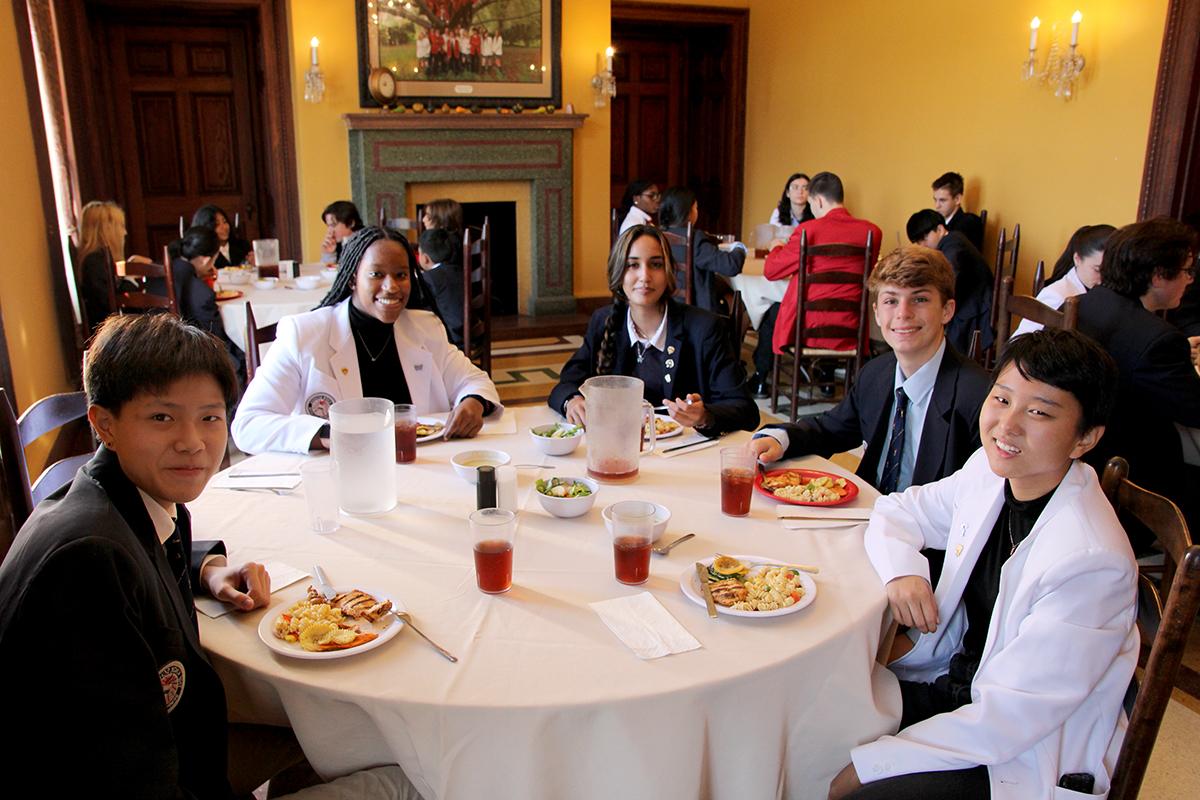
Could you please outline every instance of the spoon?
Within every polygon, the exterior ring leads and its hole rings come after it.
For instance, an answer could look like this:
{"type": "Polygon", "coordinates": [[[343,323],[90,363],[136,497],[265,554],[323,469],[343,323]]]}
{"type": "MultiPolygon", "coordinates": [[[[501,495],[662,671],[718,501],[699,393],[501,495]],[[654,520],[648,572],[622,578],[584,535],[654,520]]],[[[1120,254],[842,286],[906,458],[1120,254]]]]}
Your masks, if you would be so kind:
{"type": "Polygon", "coordinates": [[[439,652],[439,653],[450,661],[455,663],[459,660],[448,651],[434,642],[426,635],[413,623],[411,615],[407,612],[397,611],[393,610],[393,614],[399,618],[415,632],[423,638],[439,652]]]}
{"type": "Polygon", "coordinates": [[[656,545],[652,548],[653,552],[663,555],[667,555],[674,547],[694,537],[695,533],[689,533],[665,545],[656,545]]]}

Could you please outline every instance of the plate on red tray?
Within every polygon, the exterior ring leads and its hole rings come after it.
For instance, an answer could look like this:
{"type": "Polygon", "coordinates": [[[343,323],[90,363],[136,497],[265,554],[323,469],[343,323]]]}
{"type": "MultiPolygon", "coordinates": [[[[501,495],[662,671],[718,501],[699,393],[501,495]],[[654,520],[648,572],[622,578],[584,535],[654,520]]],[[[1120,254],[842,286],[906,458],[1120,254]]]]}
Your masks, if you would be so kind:
{"type": "Polygon", "coordinates": [[[225,301],[239,298],[244,296],[244,292],[237,290],[223,290],[216,293],[216,301],[225,301]]]}
{"type": "Polygon", "coordinates": [[[759,493],[785,503],[806,506],[835,506],[849,502],[858,496],[859,488],[853,480],[831,473],[815,470],[796,468],[786,468],[767,471],[766,473],[758,472],[755,478],[755,488],[759,493]],[[795,499],[778,495],[770,488],[763,485],[764,478],[780,478],[789,474],[796,475],[794,486],[803,486],[812,481],[822,478],[831,479],[834,491],[844,492],[838,499],[821,501],[795,499]]]}

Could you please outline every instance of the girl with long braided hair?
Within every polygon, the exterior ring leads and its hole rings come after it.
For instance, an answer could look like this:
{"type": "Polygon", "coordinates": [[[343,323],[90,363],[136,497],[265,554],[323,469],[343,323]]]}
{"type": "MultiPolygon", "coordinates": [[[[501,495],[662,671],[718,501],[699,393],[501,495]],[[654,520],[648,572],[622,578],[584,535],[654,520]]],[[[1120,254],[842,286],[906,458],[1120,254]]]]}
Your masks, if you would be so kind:
{"type": "Polygon", "coordinates": [[[503,413],[492,379],[449,342],[442,322],[430,312],[408,308],[416,261],[408,242],[377,227],[365,227],[344,240],[339,270],[327,295],[314,311],[281,319],[274,344],[247,389],[232,429],[238,448],[250,453],[269,451],[303,452],[325,446],[329,405],[346,398],[377,397],[415,405],[418,413],[449,412],[444,433],[448,437],[472,437],[481,429],[484,416],[503,413]]]}
{"type": "Polygon", "coordinates": [[[759,424],[759,411],[748,393],[740,361],[734,357],[726,318],[674,300],[675,272],[669,244],[660,230],[650,225],[635,225],[620,236],[610,253],[608,270],[612,304],[594,312],[582,345],[561,370],[560,381],[551,394],[548,404],[574,424],[586,424],[586,404],[578,387],[594,375],[615,374],[637,377],[644,382],[644,397],[654,405],[664,404],[675,421],[713,435],[741,429],[754,430],[759,424]]]}

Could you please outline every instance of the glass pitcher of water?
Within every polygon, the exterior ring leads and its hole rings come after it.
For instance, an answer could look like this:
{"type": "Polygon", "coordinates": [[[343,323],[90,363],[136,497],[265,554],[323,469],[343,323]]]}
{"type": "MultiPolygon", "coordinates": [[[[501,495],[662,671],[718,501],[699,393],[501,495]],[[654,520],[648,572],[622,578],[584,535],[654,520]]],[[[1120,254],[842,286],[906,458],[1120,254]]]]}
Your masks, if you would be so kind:
{"type": "Polygon", "coordinates": [[[386,513],[397,505],[395,466],[394,406],[391,400],[376,398],[358,398],[336,402],[328,409],[331,428],[331,453],[338,466],[341,509],[348,514],[371,515],[386,513]]]}

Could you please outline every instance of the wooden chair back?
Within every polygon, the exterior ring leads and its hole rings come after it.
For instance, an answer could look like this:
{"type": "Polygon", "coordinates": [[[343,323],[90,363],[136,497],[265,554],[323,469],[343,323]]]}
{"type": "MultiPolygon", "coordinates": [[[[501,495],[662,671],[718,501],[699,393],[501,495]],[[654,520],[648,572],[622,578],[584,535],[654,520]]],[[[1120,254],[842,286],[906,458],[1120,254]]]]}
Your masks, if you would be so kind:
{"type": "Polygon", "coordinates": [[[1032,285],[1031,291],[1033,296],[1039,295],[1044,287],[1045,283],[1045,264],[1044,260],[1038,260],[1032,285]]]}
{"type": "Polygon", "coordinates": [[[246,329],[245,334],[246,350],[245,357],[247,386],[253,378],[261,363],[260,347],[264,344],[275,341],[277,332],[278,322],[262,327],[258,327],[253,313],[251,304],[248,300],[245,304],[246,320],[246,329]]]}
{"type": "Polygon", "coordinates": [[[983,232],[983,237],[985,241],[986,237],[987,223],[988,213],[986,209],[984,209],[979,212],[979,216],[981,221],[981,228],[983,232]]]}
{"type": "MultiPolygon", "coordinates": [[[[993,299],[990,317],[990,321],[993,331],[997,331],[997,323],[999,316],[999,305],[996,299],[999,295],[1004,277],[1015,277],[1020,241],[1020,225],[1016,224],[1013,228],[1012,238],[1008,237],[1005,229],[1001,227],[998,236],[993,279],[993,299]],[[1009,261],[1006,267],[1005,260],[1006,253],[1009,261]]],[[[997,352],[1006,340],[997,334],[992,344],[985,352],[981,364],[986,368],[990,368],[995,362],[997,352]]]]}
{"type": "Polygon", "coordinates": [[[982,357],[981,339],[982,333],[979,329],[974,329],[972,333],[969,344],[967,356],[970,360],[978,362],[982,357]]]}
{"type": "Polygon", "coordinates": [[[676,274],[683,276],[676,289],[676,296],[682,298],[687,305],[695,305],[694,274],[694,246],[693,237],[694,233],[693,224],[689,222],[684,235],[676,234],[663,228],[662,233],[672,247],[681,246],[685,247],[685,256],[683,265],[676,263],[676,274]]]}
{"type": "Polygon", "coordinates": [[[1142,784],[1157,734],[1179,670],[1190,630],[1200,607],[1200,546],[1194,545],[1180,509],[1169,499],[1140,487],[1128,479],[1129,465],[1123,458],[1114,457],[1106,464],[1102,478],[1104,491],[1116,509],[1132,515],[1153,532],[1164,552],[1167,567],[1161,583],[1168,597],[1164,606],[1161,596],[1150,581],[1139,581],[1139,590],[1153,608],[1162,609],[1156,630],[1148,630],[1139,619],[1144,649],[1150,643],[1142,680],[1114,771],[1109,796],[1110,800],[1135,800],[1142,784]]]}
{"type": "Polygon", "coordinates": [[[620,222],[618,219],[618,213],[616,207],[610,210],[610,253],[619,236],[620,222]]]}
{"type": "Polygon", "coordinates": [[[491,316],[490,221],[486,216],[480,229],[469,226],[464,230],[463,245],[463,294],[464,302],[463,325],[463,350],[470,359],[490,375],[491,371],[491,345],[492,339],[491,316]]]}
{"type": "Polygon", "coordinates": [[[176,296],[170,255],[167,247],[163,247],[163,264],[126,261],[125,275],[131,277],[140,277],[146,280],[155,278],[162,279],[165,285],[166,293],[165,297],[144,290],[117,292],[115,306],[120,314],[126,311],[143,312],[153,310],[167,310],[178,316],[180,312],[176,296]]]}
{"type": "Polygon", "coordinates": [[[1011,330],[1011,319],[1012,315],[1031,320],[1045,326],[1069,330],[1073,330],[1077,327],[1079,297],[1068,298],[1061,310],[1055,310],[1043,304],[1031,296],[1013,294],[1013,278],[1009,276],[1004,278],[997,300],[998,316],[996,331],[998,345],[997,350],[1007,341],[1011,330]]]}

